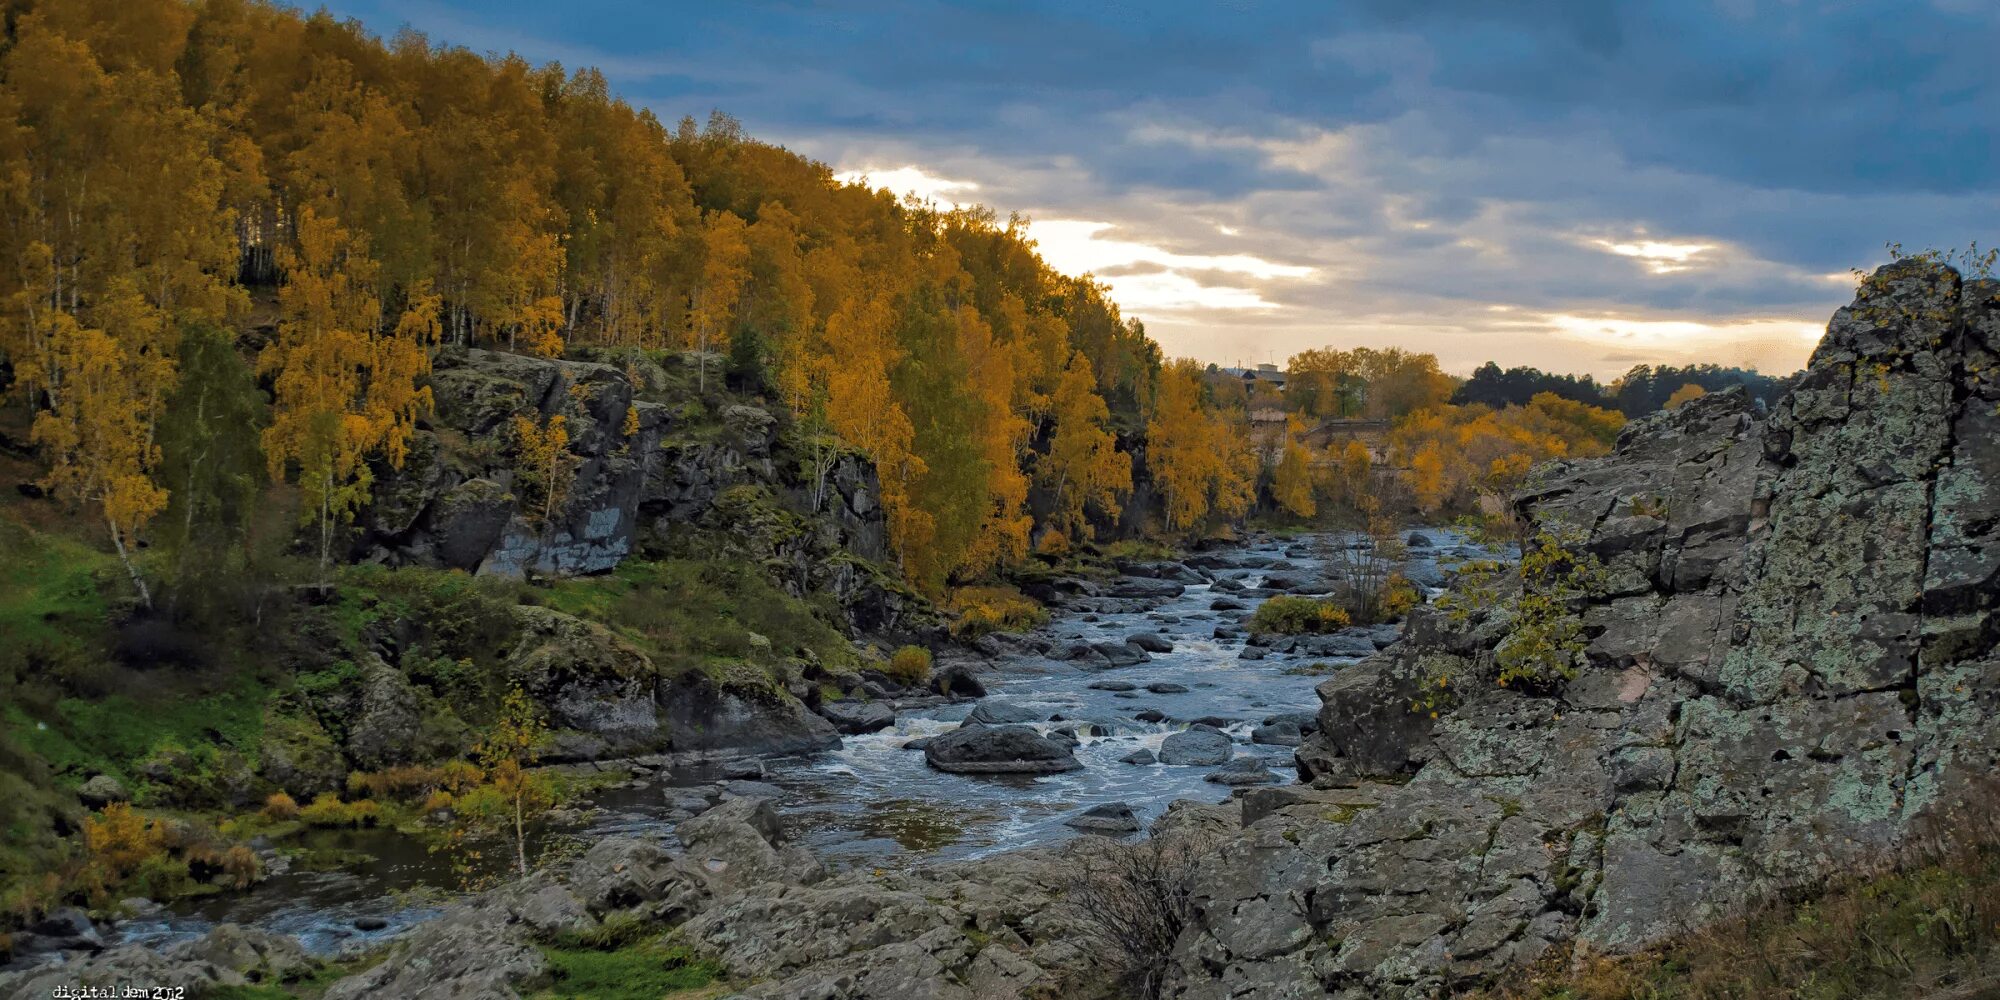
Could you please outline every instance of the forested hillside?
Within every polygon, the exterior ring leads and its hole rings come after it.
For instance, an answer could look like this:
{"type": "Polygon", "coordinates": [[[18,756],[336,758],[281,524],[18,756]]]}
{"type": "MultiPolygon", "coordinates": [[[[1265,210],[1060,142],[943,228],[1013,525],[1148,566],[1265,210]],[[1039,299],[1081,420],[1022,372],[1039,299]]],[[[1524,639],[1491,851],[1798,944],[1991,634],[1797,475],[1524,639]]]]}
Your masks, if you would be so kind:
{"type": "Polygon", "coordinates": [[[366,501],[371,463],[395,466],[429,400],[423,379],[439,344],[472,344],[553,357],[579,345],[708,351],[701,380],[736,376],[777,397],[801,420],[864,450],[879,466],[897,554],[912,578],[930,586],[1022,556],[1029,545],[1031,484],[1043,484],[1042,515],[1074,533],[1117,512],[1131,469],[1108,435],[1137,427],[1154,391],[1158,350],[1089,280],[1057,275],[1037,258],[1018,227],[981,210],[941,211],[833,180],[825,166],[747,137],[724,115],[671,127],[611,96],[601,75],[434,45],[410,32],[383,43],[355,24],[257,2],[9,2],[0,101],[5,254],[3,343],[16,402],[37,411],[33,432],[57,494],[97,510],[114,546],[127,553],[176,502],[160,431],[170,397],[196,366],[191,329],[272,326],[268,343],[239,338],[273,399],[261,446],[272,479],[298,481],[303,511],[331,529],[366,501]]]}

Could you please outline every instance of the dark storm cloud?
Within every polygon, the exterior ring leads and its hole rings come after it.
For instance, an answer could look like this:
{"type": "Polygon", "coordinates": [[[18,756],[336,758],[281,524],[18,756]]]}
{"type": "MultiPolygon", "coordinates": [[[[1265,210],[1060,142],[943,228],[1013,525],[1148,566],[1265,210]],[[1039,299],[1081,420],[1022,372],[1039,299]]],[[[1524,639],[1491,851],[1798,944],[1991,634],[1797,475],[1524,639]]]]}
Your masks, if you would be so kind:
{"type": "Polygon", "coordinates": [[[1494,327],[1485,314],[1606,315],[1726,325],[1781,319],[1818,323],[1846,293],[1832,276],[1877,257],[1885,240],[1950,246],[1991,237],[2000,209],[1994,122],[2000,122],[2000,10],[1983,0],[1630,0],[1366,0],[1338,3],[659,4],[584,0],[563,5],[457,0],[408,6],[353,0],[335,5],[387,33],[405,21],[446,41],[605,68],[618,88],[670,119],[722,107],[760,134],[850,169],[911,167],[980,186],[970,196],[1042,218],[1103,220],[1117,237],[1192,257],[1239,254],[1315,270],[1311,280],[1117,261],[1120,275],[1241,291],[1234,305],[1148,314],[1182,352],[1264,337],[1281,356],[1321,330],[1436,337],[1440,354],[1474,349],[1541,363],[1567,356],[1527,320],[1494,327]],[[1645,253],[1674,253],[1700,246],[1682,269],[1645,253]]]}

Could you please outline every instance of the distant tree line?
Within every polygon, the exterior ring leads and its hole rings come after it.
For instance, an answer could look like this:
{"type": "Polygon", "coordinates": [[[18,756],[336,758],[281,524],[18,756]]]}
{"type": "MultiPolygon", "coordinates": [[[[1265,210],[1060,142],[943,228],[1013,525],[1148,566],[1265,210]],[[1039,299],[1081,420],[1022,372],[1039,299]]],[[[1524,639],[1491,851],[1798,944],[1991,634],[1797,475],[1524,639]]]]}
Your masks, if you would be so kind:
{"type": "Polygon", "coordinates": [[[1640,364],[1609,384],[1599,384],[1592,376],[1551,373],[1523,365],[1505,369],[1489,361],[1458,387],[1449,401],[1457,405],[1482,404],[1497,407],[1528,404],[1538,393],[1552,393],[1558,397],[1595,406],[1616,408],[1629,417],[1638,417],[1665,407],[1672,396],[1688,384],[1712,392],[1742,384],[1752,398],[1772,402],[1790,386],[1797,376],[1770,376],[1751,369],[1705,364],[1682,366],[1640,364]]]}

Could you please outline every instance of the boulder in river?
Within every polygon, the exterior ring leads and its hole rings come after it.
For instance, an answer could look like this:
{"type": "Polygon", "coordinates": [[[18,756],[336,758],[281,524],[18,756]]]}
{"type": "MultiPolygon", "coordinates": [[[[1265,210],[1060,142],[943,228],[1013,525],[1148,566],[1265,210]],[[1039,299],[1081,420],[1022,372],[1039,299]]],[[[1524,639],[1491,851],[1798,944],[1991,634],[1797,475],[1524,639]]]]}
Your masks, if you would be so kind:
{"type": "Polygon", "coordinates": [[[1297,725],[1289,722],[1282,722],[1276,724],[1261,726],[1254,729],[1251,734],[1252,744],[1297,747],[1303,742],[1303,733],[1297,725]]]}
{"type": "Polygon", "coordinates": [[[1164,653],[1171,652],[1174,648],[1173,643],[1155,633],[1149,632],[1140,632],[1127,637],[1126,643],[1149,653],[1164,653]]]}
{"type": "Polygon", "coordinates": [[[1144,709],[1134,714],[1135,721],[1150,723],[1159,723],[1165,721],[1167,717],[1164,713],[1156,709],[1144,709]]]}
{"type": "Polygon", "coordinates": [[[1137,686],[1134,682],[1110,680],[1092,682],[1088,685],[1089,689],[1113,692],[1122,692],[1135,690],[1137,686]]]}
{"type": "Polygon", "coordinates": [[[960,664],[945,665],[932,673],[929,687],[938,694],[949,697],[982,698],[987,693],[983,684],[968,667],[960,664]]]}
{"type": "Polygon", "coordinates": [[[937,736],[924,750],[927,763],[943,772],[964,774],[1053,774],[1082,768],[1067,746],[1024,726],[1002,725],[959,729],[937,736]]]}
{"type": "Polygon", "coordinates": [[[1100,642],[1091,645],[1092,650],[1100,656],[1112,667],[1122,667],[1135,665],[1151,660],[1147,651],[1129,642],[1116,643],[1100,642]]]}
{"type": "Polygon", "coordinates": [[[1161,764],[1190,766],[1207,766],[1225,763],[1233,754],[1233,745],[1226,735],[1215,730],[1203,728],[1187,730],[1169,735],[1162,743],[1157,756],[1161,764]]]}
{"type": "Polygon", "coordinates": [[[1210,605],[1210,610],[1219,611],[1239,611],[1246,610],[1247,606],[1241,602],[1232,598],[1224,597],[1215,599],[1210,605]]]}
{"type": "Polygon", "coordinates": [[[843,734],[852,735],[866,734],[893,727],[896,718],[894,710],[885,703],[845,699],[821,704],[818,709],[819,714],[833,724],[834,728],[843,734]]]}
{"type": "Polygon", "coordinates": [[[1134,833],[1140,830],[1141,826],[1131,807],[1123,802],[1104,804],[1092,807],[1065,821],[1065,825],[1088,832],[1111,834],[1134,833]]]}
{"type": "Polygon", "coordinates": [[[1143,748],[1118,759],[1122,763],[1136,765],[1151,765],[1159,762],[1151,750],[1143,748]]]}
{"type": "Polygon", "coordinates": [[[1010,702],[985,701],[976,706],[968,716],[968,720],[988,725],[1010,725],[1022,723],[1042,721],[1048,715],[1045,711],[1010,702]]]}
{"type": "Polygon", "coordinates": [[[1170,694],[1185,693],[1189,690],[1187,686],[1172,682],[1156,682],[1146,685],[1146,690],[1155,694],[1170,694]]]}

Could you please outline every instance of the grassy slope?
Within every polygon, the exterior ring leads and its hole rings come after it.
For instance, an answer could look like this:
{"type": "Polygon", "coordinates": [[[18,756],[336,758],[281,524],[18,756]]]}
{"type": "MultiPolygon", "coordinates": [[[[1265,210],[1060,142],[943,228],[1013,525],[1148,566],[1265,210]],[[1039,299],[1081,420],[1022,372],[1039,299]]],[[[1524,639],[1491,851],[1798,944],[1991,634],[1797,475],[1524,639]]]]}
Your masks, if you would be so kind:
{"type": "Polygon", "coordinates": [[[1959,1000],[2000,999],[2000,838],[1985,845],[1896,872],[1839,883],[1814,896],[1775,902],[1744,917],[1701,930],[1640,955],[1570,963],[1558,960],[1478,997],[1488,1000],[1897,1000],[1920,997],[1959,1000]]]}

